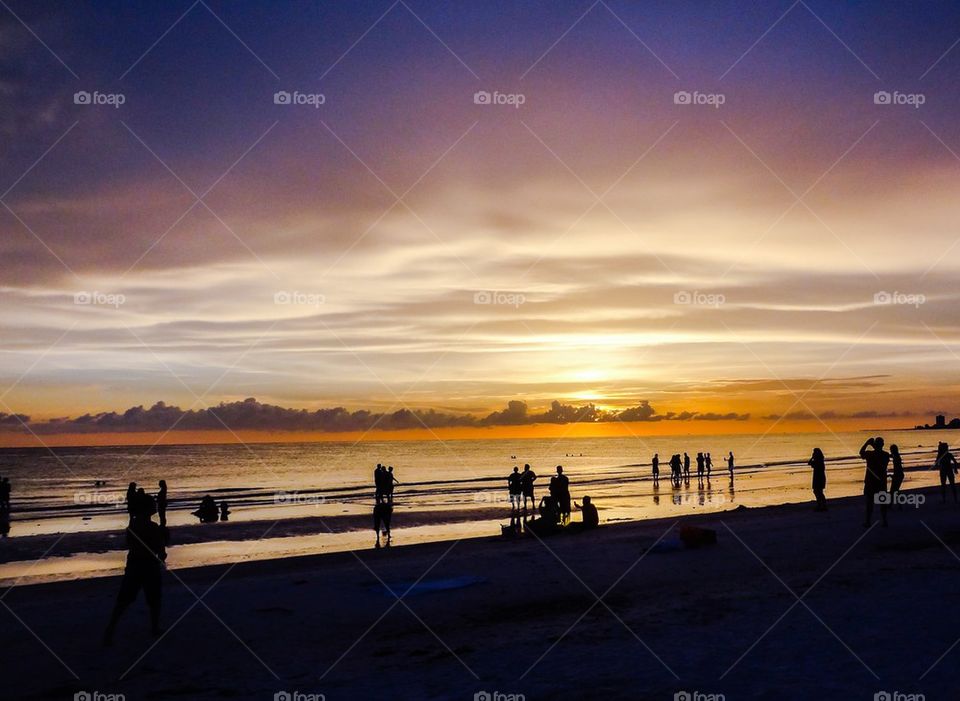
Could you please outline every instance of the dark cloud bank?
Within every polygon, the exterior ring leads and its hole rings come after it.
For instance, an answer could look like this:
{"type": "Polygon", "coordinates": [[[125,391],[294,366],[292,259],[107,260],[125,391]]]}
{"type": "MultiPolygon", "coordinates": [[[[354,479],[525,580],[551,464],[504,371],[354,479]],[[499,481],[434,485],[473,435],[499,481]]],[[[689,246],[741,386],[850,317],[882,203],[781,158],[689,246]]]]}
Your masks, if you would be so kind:
{"type": "Polygon", "coordinates": [[[342,407],[315,410],[295,409],[261,403],[252,397],[244,400],[196,410],[184,410],[159,401],[147,410],[142,406],[133,407],[121,413],[111,412],[33,422],[29,416],[0,413],[0,430],[30,430],[37,433],[149,432],[173,430],[226,430],[301,431],[334,432],[428,428],[507,426],[538,424],[567,424],[572,423],[746,420],[750,414],[727,413],[669,412],[660,414],[646,401],[621,411],[604,411],[591,404],[576,406],[553,401],[549,410],[534,414],[524,401],[510,401],[506,408],[483,417],[438,411],[401,409],[390,413],[376,413],[365,410],[350,411],[342,407]]]}

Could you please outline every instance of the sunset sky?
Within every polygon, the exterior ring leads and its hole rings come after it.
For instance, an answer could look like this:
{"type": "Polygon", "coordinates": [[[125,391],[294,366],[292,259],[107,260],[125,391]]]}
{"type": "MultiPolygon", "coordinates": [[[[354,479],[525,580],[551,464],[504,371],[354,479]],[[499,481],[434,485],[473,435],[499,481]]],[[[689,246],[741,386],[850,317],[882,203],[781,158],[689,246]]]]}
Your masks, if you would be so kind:
{"type": "Polygon", "coordinates": [[[290,408],[423,409],[483,416],[519,399],[541,412],[553,401],[618,410],[648,402],[661,414],[737,414],[737,419],[661,421],[649,431],[763,431],[779,420],[782,428],[902,426],[960,413],[960,216],[960,4],[948,1],[650,2],[584,1],[164,2],[145,10],[126,2],[88,4],[3,0],[0,24],[0,412],[25,414],[34,421],[164,403],[190,409],[253,398],[290,408]],[[274,104],[278,91],[308,104],[274,104]],[[107,101],[76,105],[78,91],[107,101]]]}

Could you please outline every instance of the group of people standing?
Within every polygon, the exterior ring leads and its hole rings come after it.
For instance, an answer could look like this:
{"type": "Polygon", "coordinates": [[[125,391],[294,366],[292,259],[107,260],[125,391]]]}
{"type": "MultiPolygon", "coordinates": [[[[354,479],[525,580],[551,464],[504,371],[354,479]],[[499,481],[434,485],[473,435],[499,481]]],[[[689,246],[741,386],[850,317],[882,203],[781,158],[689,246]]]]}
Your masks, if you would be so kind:
{"type": "MultiPolygon", "coordinates": [[[[691,474],[691,459],[688,453],[684,452],[682,456],[678,453],[671,456],[669,463],[671,474],[671,481],[675,487],[679,487],[683,481],[689,482],[691,474]]],[[[713,462],[710,452],[698,452],[696,458],[696,469],[698,480],[702,483],[705,477],[708,481],[712,477],[713,462]]],[[[659,484],[660,474],[660,461],[659,454],[655,453],[651,461],[653,479],[655,484],[659,484]]],[[[728,471],[731,481],[734,477],[735,463],[734,453],[730,451],[726,459],[728,471]]]]}
{"type": "Polygon", "coordinates": [[[565,473],[562,465],[556,466],[556,472],[550,479],[547,493],[537,504],[534,485],[537,476],[529,464],[525,464],[522,473],[516,465],[506,479],[511,507],[511,532],[519,532],[522,514],[526,529],[544,533],[569,525],[571,518],[571,504],[583,513],[583,524],[570,524],[582,528],[592,528],[599,525],[598,511],[590,496],[583,496],[583,504],[572,502],[569,477],[565,473]],[[527,520],[529,502],[530,508],[537,508],[537,515],[532,520],[527,520]]]}
{"type": "Polygon", "coordinates": [[[386,545],[390,546],[391,536],[391,526],[395,486],[400,484],[393,472],[393,466],[388,466],[378,463],[374,471],[375,499],[373,514],[373,524],[376,535],[376,547],[381,548],[381,534],[386,540],[386,545]]]}

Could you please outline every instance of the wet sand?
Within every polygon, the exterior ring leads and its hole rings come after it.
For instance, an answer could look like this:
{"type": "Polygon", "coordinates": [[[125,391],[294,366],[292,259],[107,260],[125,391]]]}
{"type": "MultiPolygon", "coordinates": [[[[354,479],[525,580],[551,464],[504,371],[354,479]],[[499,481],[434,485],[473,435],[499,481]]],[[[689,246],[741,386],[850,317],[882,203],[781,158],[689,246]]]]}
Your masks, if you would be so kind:
{"type": "Polygon", "coordinates": [[[14,587],[1,592],[8,620],[0,669],[8,698],[68,699],[77,691],[126,694],[126,699],[213,698],[272,699],[279,692],[325,695],[326,699],[469,699],[483,691],[540,698],[671,699],[679,691],[726,695],[726,699],[871,699],[877,692],[926,693],[928,699],[955,698],[960,621],[954,612],[960,562],[950,549],[960,544],[960,509],[925,489],[926,505],[891,511],[890,528],[862,528],[862,499],[834,499],[827,514],[802,504],[609,525],[591,533],[503,540],[493,537],[172,571],[165,574],[164,622],[169,632],[157,641],[148,634],[145,606],[139,599],[121,623],[115,647],[102,651],[98,639],[120,582],[115,577],[14,587]],[[719,544],[694,551],[672,546],[679,527],[694,524],[717,529],[719,544]]]}

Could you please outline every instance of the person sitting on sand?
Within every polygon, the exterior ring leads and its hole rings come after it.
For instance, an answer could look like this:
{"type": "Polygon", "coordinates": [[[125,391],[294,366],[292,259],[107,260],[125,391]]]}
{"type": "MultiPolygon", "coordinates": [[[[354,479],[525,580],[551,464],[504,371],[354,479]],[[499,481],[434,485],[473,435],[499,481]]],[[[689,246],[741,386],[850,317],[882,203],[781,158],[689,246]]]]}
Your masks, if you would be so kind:
{"type": "MultiPolygon", "coordinates": [[[[881,436],[876,438],[868,438],[859,451],[859,456],[866,461],[866,468],[864,477],[865,515],[864,527],[869,527],[871,523],[874,504],[880,494],[886,492],[886,477],[890,456],[883,448],[885,442],[881,436]],[[867,450],[868,446],[873,450],[867,450]]],[[[880,507],[882,525],[887,527],[887,505],[881,502],[880,507]]]]}
{"type": "Polygon", "coordinates": [[[161,575],[166,555],[165,547],[167,543],[166,530],[150,520],[156,509],[152,497],[147,495],[133,499],[133,520],[126,530],[127,554],[126,565],[118,596],[103,638],[104,645],[111,646],[116,627],[122,614],[136,598],[139,591],[143,590],[150,611],[151,631],[156,636],[163,632],[159,624],[161,600],[161,575]]]}
{"type": "Polygon", "coordinates": [[[386,540],[386,545],[390,545],[391,537],[392,504],[383,502],[375,503],[373,512],[374,522],[374,528],[376,535],[376,547],[381,548],[381,531],[386,540]]]}
{"type": "Polygon", "coordinates": [[[538,509],[541,518],[548,522],[555,524],[560,524],[562,519],[562,515],[558,501],[552,496],[544,496],[541,500],[538,509]]]}
{"type": "Polygon", "coordinates": [[[229,521],[229,517],[230,513],[229,505],[227,501],[221,501],[219,505],[219,519],[221,522],[225,522],[229,521]]]}
{"type": "Polygon", "coordinates": [[[946,504],[946,483],[949,481],[955,504],[958,500],[958,498],[955,482],[955,476],[957,472],[957,461],[954,456],[950,453],[946,442],[940,442],[938,445],[938,452],[936,460],[936,467],[938,468],[940,477],[942,502],[946,504]]]}
{"type": "Polygon", "coordinates": [[[531,509],[536,503],[534,493],[534,483],[537,478],[536,474],[532,470],[529,464],[525,464],[524,469],[521,475],[521,482],[523,498],[523,510],[527,511],[527,501],[529,498],[531,509]]]}
{"type": "Polygon", "coordinates": [[[218,521],[218,508],[213,496],[207,495],[202,498],[199,508],[191,514],[197,516],[201,523],[214,523],[218,521]]]}
{"type": "Polygon", "coordinates": [[[824,490],[826,485],[825,458],[820,448],[814,448],[812,455],[808,463],[813,471],[812,489],[817,501],[816,511],[827,511],[826,499],[824,495],[824,490]]]}
{"type": "MultiPolygon", "coordinates": [[[[890,445],[891,460],[893,469],[892,469],[890,485],[890,506],[897,504],[897,496],[900,492],[900,490],[905,478],[905,473],[903,467],[903,461],[897,444],[890,445]]],[[[898,505],[901,510],[903,505],[898,505]]]]}
{"type": "Polygon", "coordinates": [[[511,506],[511,510],[515,512],[520,510],[522,495],[522,482],[518,467],[514,465],[513,472],[507,477],[509,498],[511,506]]]}
{"type": "Polygon", "coordinates": [[[575,507],[582,512],[582,527],[585,529],[592,529],[598,527],[599,523],[599,518],[598,511],[590,496],[584,496],[582,505],[574,503],[575,507]]]}

